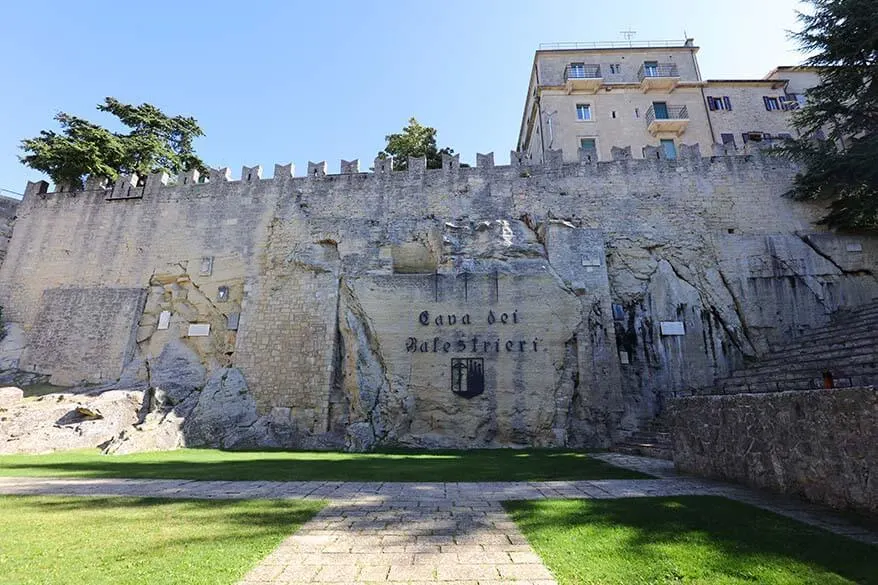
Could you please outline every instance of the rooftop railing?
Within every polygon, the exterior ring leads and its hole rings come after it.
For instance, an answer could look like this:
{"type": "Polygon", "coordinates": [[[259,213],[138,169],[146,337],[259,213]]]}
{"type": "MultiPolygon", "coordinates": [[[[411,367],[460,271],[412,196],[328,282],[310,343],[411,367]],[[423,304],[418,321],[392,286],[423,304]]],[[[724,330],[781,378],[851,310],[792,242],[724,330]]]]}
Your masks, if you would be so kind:
{"type": "Polygon", "coordinates": [[[671,40],[647,41],[630,39],[632,40],[616,41],[584,42],[568,42],[540,43],[539,50],[580,49],[635,48],[660,48],[683,47],[690,47],[694,46],[692,39],[676,40],[671,40]]]}
{"type": "Polygon", "coordinates": [[[679,74],[677,65],[672,63],[662,63],[658,64],[645,64],[641,66],[638,72],[638,79],[642,82],[646,78],[670,78],[679,77],[679,74]]]}

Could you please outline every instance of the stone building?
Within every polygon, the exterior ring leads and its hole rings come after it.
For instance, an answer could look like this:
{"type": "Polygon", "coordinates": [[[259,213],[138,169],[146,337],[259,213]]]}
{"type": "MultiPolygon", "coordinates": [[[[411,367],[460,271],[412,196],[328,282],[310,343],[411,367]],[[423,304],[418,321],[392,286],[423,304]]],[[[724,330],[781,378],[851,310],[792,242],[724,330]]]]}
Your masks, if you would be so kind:
{"type": "Polygon", "coordinates": [[[790,125],[790,112],[803,103],[805,90],[820,81],[814,69],[803,67],[778,67],[763,79],[737,80],[703,80],[696,56],[698,49],[691,38],[682,42],[670,41],[546,44],[535,53],[519,135],[517,150],[528,153],[534,160],[544,160],[547,150],[562,150],[566,162],[578,161],[578,148],[600,160],[611,160],[612,146],[631,145],[633,157],[643,157],[644,147],[659,147],[667,157],[676,157],[680,144],[700,144],[704,155],[713,154],[712,144],[739,150],[754,142],[769,142],[796,134],[790,125]]]}

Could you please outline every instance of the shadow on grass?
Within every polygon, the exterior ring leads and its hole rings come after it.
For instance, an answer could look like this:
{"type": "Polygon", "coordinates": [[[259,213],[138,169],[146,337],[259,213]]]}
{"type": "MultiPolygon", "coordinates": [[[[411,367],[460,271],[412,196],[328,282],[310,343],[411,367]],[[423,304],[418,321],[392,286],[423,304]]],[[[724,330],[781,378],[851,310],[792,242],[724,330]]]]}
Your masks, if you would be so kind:
{"type": "Polygon", "coordinates": [[[0,496],[0,530],[5,544],[0,549],[0,582],[21,585],[58,585],[72,583],[160,583],[168,585],[230,585],[239,581],[244,573],[308,520],[323,506],[322,502],[263,500],[176,500],[157,498],[111,497],[0,496]]]}
{"type": "Polygon", "coordinates": [[[187,522],[198,522],[200,518],[205,518],[209,515],[221,514],[224,522],[250,527],[263,527],[276,528],[302,524],[311,518],[322,503],[309,502],[303,505],[301,501],[287,500],[267,500],[272,504],[266,507],[247,499],[215,499],[207,500],[140,497],[14,496],[22,498],[22,508],[57,513],[82,513],[92,511],[106,512],[139,509],[143,511],[161,513],[163,509],[173,507],[174,514],[187,516],[187,522]]]}
{"type": "Polygon", "coordinates": [[[226,452],[211,450],[181,450],[116,456],[105,456],[90,452],[73,452],[44,455],[28,455],[0,456],[0,476],[51,476],[105,478],[115,477],[161,479],[301,481],[305,480],[407,482],[478,481],[532,481],[648,478],[643,474],[616,467],[590,457],[584,452],[541,450],[491,450],[424,452],[399,451],[363,454],[327,452],[226,452]]]}
{"type": "Polygon", "coordinates": [[[667,583],[688,582],[721,583],[801,583],[818,584],[851,583],[878,584],[878,548],[827,532],[745,504],[714,496],[689,496],[685,497],[600,500],[511,502],[504,504],[519,526],[562,583],[667,583]]]}

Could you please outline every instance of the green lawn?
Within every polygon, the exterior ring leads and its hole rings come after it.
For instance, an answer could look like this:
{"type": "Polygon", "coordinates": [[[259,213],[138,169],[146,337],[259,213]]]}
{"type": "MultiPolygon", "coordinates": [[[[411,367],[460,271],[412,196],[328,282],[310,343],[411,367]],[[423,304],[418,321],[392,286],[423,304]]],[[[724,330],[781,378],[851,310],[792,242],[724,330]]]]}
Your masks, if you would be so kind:
{"type": "Polygon", "coordinates": [[[229,452],[205,449],[184,450],[105,456],[95,451],[70,451],[44,455],[0,455],[0,476],[55,476],[101,478],[115,477],[138,478],[178,478],[208,480],[265,480],[286,481],[309,480],[380,481],[525,481],[579,479],[635,479],[649,476],[608,465],[581,452],[544,450],[486,450],[451,452],[414,452],[358,454],[334,452],[229,452]]]}
{"type": "Polygon", "coordinates": [[[233,584],[323,506],[317,502],[252,500],[173,500],[146,498],[108,498],[8,496],[0,498],[0,585],[60,585],[81,584],[98,585],[161,584],[214,585],[233,584]]]}
{"type": "Polygon", "coordinates": [[[560,585],[710,584],[723,585],[829,585],[878,583],[878,548],[829,533],[745,504],[714,496],[619,499],[615,500],[519,501],[504,504],[537,552],[556,576],[560,585]]]}

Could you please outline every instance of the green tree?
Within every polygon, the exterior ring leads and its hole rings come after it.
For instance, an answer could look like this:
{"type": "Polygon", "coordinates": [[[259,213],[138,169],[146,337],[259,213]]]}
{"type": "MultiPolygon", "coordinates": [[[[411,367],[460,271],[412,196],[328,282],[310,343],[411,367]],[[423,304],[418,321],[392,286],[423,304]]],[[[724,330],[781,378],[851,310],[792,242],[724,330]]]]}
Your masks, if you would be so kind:
{"type": "Polygon", "coordinates": [[[789,141],[782,149],[783,154],[802,163],[805,170],[796,177],[793,189],[787,194],[799,200],[825,200],[829,202],[828,213],[821,222],[837,228],[875,228],[878,224],[878,17],[878,0],[809,0],[814,10],[799,14],[802,30],[791,35],[808,56],[804,64],[819,68],[823,82],[807,92],[807,104],[793,115],[793,123],[802,138],[789,141]],[[825,131],[827,140],[814,140],[814,136],[825,131]]]}
{"type": "Polygon", "coordinates": [[[204,172],[207,168],[194,152],[193,139],[204,135],[195,118],[180,116],[169,117],[156,107],[146,103],[136,106],[122,103],[109,96],[97,109],[115,116],[121,124],[129,129],[127,133],[113,132],[87,120],[61,112],[55,116],[61,131],[43,130],[38,137],[22,140],[21,149],[27,153],[19,158],[27,166],[45,173],[57,184],[68,185],[73,188],[81,188],[86,175],[99,176],[114,180],[121,174],[137,173],[142,176],[152,172],[165,171],[172,175],[194,168],[204,172]]]}
{"type": "Polygon", "coordinates": [[[454,150],[448,147],[437,149],[436,137],[437,129],[421,125],[413,116],[401,133],[396,133],[385,136],[386,144],[385,148],[378,153],[378,157],[384,159],[392,156],[394,160],[394,168],[400,170],[407,169],[408,157],[426,157],[426,164],[428,169],[442,168],[442,154],[454,155],[454,150]]]}

